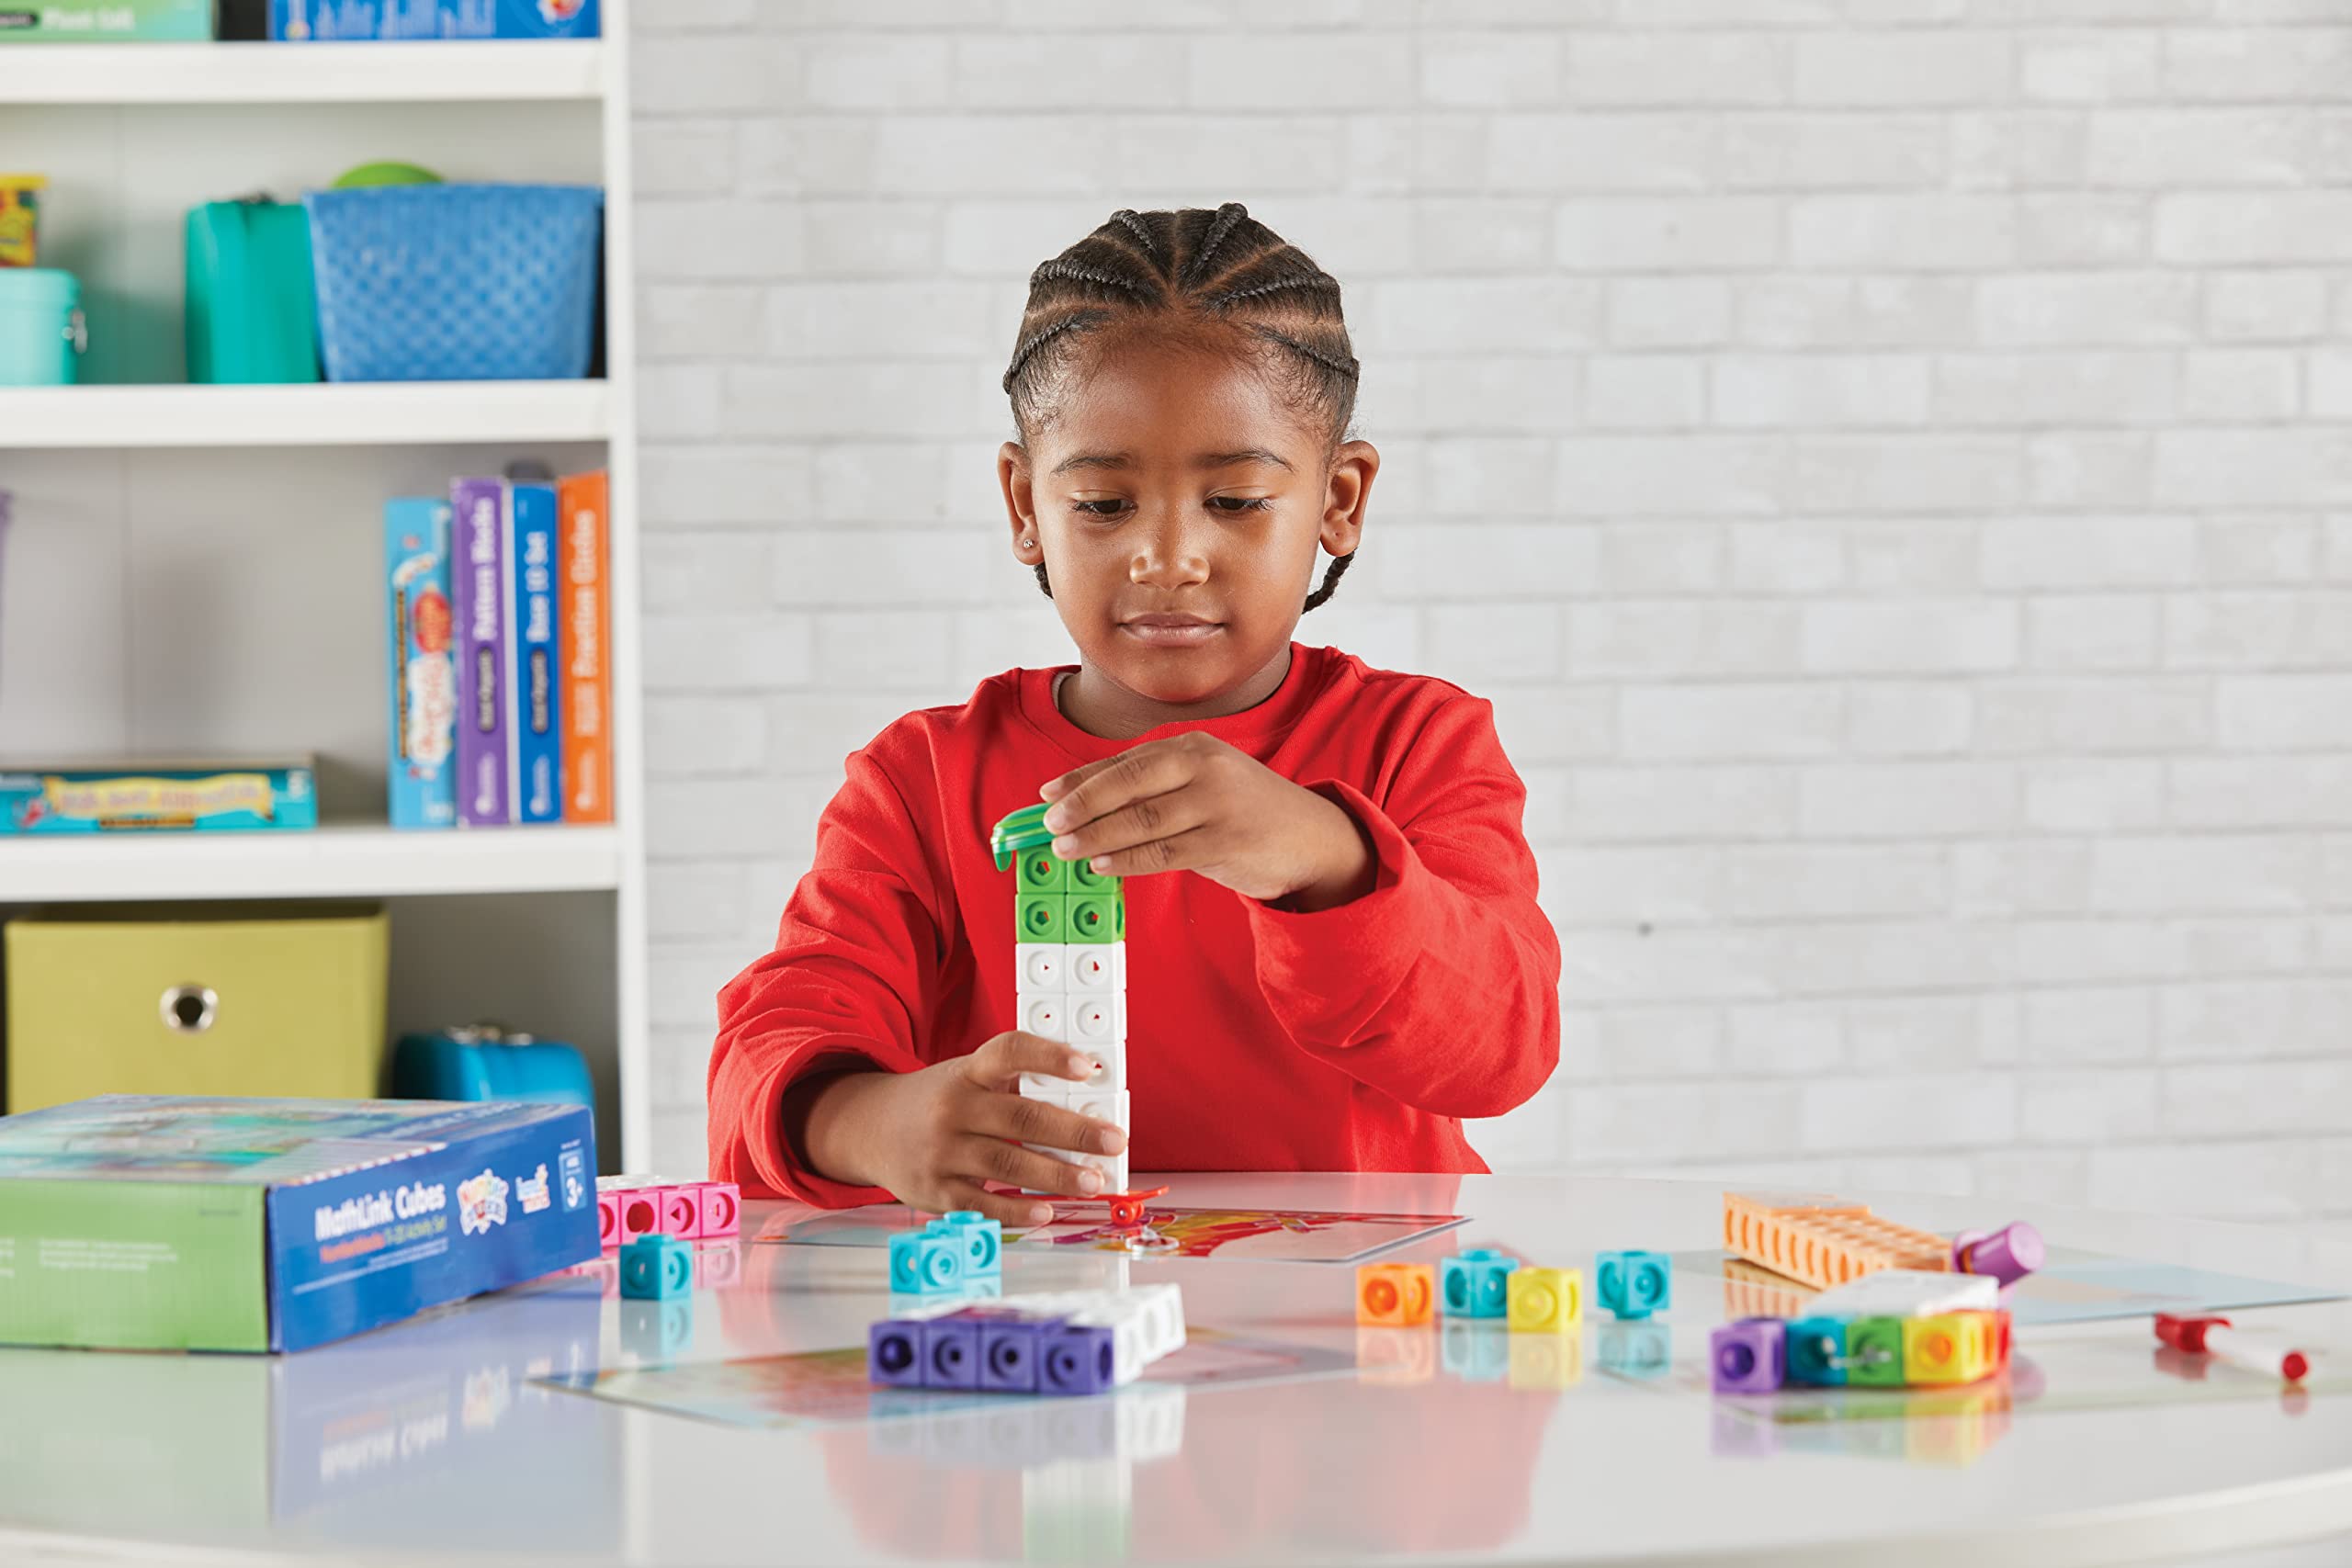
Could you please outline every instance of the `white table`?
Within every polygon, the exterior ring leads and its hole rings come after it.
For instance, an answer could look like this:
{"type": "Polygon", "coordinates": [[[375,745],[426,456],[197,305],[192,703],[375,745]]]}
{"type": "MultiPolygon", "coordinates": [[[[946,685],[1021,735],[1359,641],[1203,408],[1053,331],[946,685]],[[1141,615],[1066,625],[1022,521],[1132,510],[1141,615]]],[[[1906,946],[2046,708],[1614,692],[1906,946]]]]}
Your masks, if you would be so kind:
{"type": "MultiPolygon", "coordinates": [[[[1148,1562],[1419,1562],[2002,1565],[2121,1563],[2352,1531],[2352,1399],[2278,1397],[2115,1411],[2016,1411],[2005,1418],[1939,1417],[1905,1459],[1906,1422],[1846,1423],[1882,1430],[1759,1455],[1707,1397],[1600,1374],[1589,1323],[1582,1380],[1562,1393],[1436,1373],[1403,1385],[1342,1378],[1259,1388],[1174,1390],[1120,1441],[1060,1407],[1013,1399],[988,1417],[918,1418],[817,1430],[747,1432],[532,1386],[544,1371],[630,1361],[629,1307],[581,1280],[532,1288],[301,1356],[269,1359],[0,1351],[0,1559],[249,1561],[262,1551],[356,1561],[824,1562],[1131,1558],[1148,1562]]],[[[1405,1255],[1428,1258],[1484,1240],[1585,1269],[1604,1245],[1690,1251],[1713,1245],[1721,1188],[1701,1183],[1339,1176],[1177,1177],[1170,1203],[1468,1213],[1469,1226],[1405,1255]]],[[[752,1243],[751,1235],[800,1211],[753,1205],[736,1283],[696,1295],[690,1361],[849,1345],[888,1309],[878,1251],[752,1243]]],[[[1351,1269],[1318,1265],[1023,1253],[1007,1254],[1007,1290],[1176,1280],[1194,1324],[1354,1349],[1351,1269]]],[[[2352,1283],[2352,1251],[2278,1232],[2131,1216],[1853,1193],[1893,1217],[1943,1230],[2029,1216],[2057,1244],[2312,1283],[2352,1283]]],[[[1674,1353],[1694,1362],[1724,1306],[1721,1286],[1678,1275],[1674,1353]]],[[[2316,1345],[2352,1348],[2352,1310],[2341,1303],[2241,1314],[2316,1345]]],[[[2056,1366],[2089,1340],[2154,1344],[2139,1320],[2024,1333],[2018,1350],[2056,1366]]]]}

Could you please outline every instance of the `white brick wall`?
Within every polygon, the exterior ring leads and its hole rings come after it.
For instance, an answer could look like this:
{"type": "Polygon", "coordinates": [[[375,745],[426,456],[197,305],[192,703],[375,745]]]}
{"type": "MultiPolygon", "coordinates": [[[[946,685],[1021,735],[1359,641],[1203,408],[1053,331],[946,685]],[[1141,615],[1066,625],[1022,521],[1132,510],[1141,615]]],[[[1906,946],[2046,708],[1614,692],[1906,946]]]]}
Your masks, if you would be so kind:
{"type": "Polygon", "coordinates": [[[959,699],[981,675],[1068,653],[1049,608],[1002,548],[991,453],[1010,427],[998,386],[1029,269],[1119,208],[1247,202],[1342,279],[1365,375],[1362,426],[1386,454],[1361,567],[1304,634],[1486,692],[1532,791],[1528,824],[1566,953],[1562,1071],[1532,1104],[1478,1134],[1498,1166],[1729,1174],[2268,1216],[2352,1218],[2352,6],[2328,0],[1368,0],[1102,7],[1062,0],[673,0],[645,7],[639,76],[658,1163],[695,1165],[712,991],[767,939],[846,750],[910,705],[959,699]]]}

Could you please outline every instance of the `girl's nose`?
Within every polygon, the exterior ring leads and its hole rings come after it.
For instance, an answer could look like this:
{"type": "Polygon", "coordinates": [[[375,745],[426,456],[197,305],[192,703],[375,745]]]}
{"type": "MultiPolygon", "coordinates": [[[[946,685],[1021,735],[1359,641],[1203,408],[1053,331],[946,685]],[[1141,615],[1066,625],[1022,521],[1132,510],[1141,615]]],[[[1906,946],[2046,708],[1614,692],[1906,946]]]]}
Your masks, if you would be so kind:
{"type": "Polygon", "coordinates": [[[1210,575],[1205,536],[1185,526],[1182,519],[1170,519],[1143,535],[1130,564],[1130,580],[1137,584],[1164,590],[1199,583],[1210,575]]]}

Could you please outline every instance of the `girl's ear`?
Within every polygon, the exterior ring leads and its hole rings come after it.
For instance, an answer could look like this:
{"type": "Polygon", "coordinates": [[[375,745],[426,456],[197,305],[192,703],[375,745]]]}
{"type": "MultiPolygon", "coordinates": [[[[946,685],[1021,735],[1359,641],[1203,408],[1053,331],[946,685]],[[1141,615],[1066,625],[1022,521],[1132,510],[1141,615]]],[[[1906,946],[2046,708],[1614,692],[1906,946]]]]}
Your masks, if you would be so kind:
{"type": "Polygon", "coordinates": [[[1005,442],[999,451],[999,474],[1012,531],[1012,553],[1023,565],[1038,566],[1045,558],[1031,482],[1032,471],[1025,448],[1016,442],[1005,442]]]}
{"type": "Polygon", "coordinates": [[[1326,553],[1335,558],[1352,554],[1360,543],[1369,493],[1380,466],[1380,455],[1372,444],[1359,440],[1342,443],[1329,468],[1325,510],[1319,525],[1318,541],[1326,553]]]}

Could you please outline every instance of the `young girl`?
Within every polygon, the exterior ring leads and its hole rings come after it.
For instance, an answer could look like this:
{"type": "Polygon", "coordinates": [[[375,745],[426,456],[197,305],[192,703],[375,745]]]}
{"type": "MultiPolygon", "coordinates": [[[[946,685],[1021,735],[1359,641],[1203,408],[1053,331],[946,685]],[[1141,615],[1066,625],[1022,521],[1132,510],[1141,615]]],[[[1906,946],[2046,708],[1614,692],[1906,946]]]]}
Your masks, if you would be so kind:
{"type": "Polygon", "coordinates": [[[976,1209],[1012,1225],[1045,1223],[1050,1206],[982,1183],[1086,1198],[1101,1189],[1097,1172],[1022,1145],[1129,1156],[1133,1169],[1483,1171],[1458,1120],[1508,1111],[1540,1088],[1557,1058],[1559,953],[1521,827],[1525,789],[1498,746],[1488,704],[1439,679],[1373,670],[1352,656],[1291,641],[1299,615],[1329,600],[1359,545],[1378,452],[1347,436],[1358,377],[1335,280],[1235,203],[1209,210],[1124,211],[1035,273],[1005,386],[1019,435],[998,457],[1014,558],[1034,570],[1078,649],[1077,665],[992,676],[965,704],[909,714],[846,760],[846,781],[820,819],[814,862],[786,904],[776,944],[724,989],[708,1085],[710,1173],[745,1189],[835,1207],[896,1197],[923,1210],[976,1209]],[[990,825],[1043,798],[1055,854],[1126,879],[1131,1134],[1015,1091],[1023,1072],[1083,1081],[1098,1065],[1071,1046],[1003,1028],[1015,1015],[1011,881],[990,856],[990,825]],[[1334,558],[1310,594],[1317,546],[1334,558]]]}

